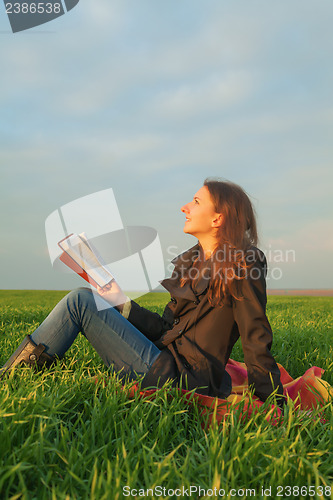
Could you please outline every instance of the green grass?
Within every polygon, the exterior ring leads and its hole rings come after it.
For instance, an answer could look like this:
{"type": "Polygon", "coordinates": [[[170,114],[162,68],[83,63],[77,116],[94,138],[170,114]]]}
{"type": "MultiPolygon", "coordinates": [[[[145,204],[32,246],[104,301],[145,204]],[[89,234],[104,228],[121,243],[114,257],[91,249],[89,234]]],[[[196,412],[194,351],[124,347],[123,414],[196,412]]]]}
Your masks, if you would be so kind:
{"type": "MultiPolygon", "coordinates": [[[[137,498],[143,498],[138,490],[157,487],[165,488],[165,496],[158,496],[159,490],[151,498],[176,498],[176,493],[166,490],[195,487],[220,489],[225,498],[254,498],[253,489],[257,498],[333,498],[329,490],[333,478],[332,439],[333,417],[329,406],[327,422],[320,421],[320,412],[300,416],[289,406],[281,423],[273,428],[260,412],[245,423],[239,420],[235,410],[220,427],[216,423],[208,431],[202,428],[203,421],[196,404],[189,405],[177,391],[169,388],[160,389],[154,399],[134,397],[130,398],[115,375],[110,376],[97,355],[84,338],[78,338],[64,359],[54,369],[37,374],[26,368],[19,369],[1,382],[0,401],[0,499],[118,499],[126,498],[125,485],[137,490],[137,498]],[[96,375],[100,381],[108,377],[105,386],[95,383],[96,375]],[[263,495],[262,490],[270,487],[272,492],[263,495]],[[315,487],[314,496],[309,486],[315,487]]],[[[295,379],[313,364],[326,369],[323,378],[333,385],[333,366],[332,297],[282,297],[269,297],[268,315],[274,332],[273,354],[295,379]]],[[[1,343],[0,364],[6,360],[26,334],[33,332],[65,292],[34,291],[0,291],[0,339],[1,343]]],[[[168,294],[150,294],[138,300],[141,305],[161,313],[168,298],[168,294]]],[[[242,347],[237,344],[232,354],[233,359],[242,360],[242,347]]],[[[200,498],[197,492],[191,498],[200,498]]]]}

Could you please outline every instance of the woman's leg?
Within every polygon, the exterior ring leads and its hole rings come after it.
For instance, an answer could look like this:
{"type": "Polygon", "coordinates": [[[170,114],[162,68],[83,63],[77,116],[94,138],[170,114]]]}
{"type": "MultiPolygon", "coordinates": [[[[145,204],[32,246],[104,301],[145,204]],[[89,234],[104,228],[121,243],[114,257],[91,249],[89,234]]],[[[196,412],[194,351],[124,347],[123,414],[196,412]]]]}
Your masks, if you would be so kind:
{"type": "Polygon", "coordinates": [[[116,371],[122,370],[132,378],[137,375],[143,375],[148,371],[161,351],[116,310],[110,306],[102,310],[98,310],[95,300],[101,304],[106,302],[97,293],[88,288],[80,288],[71,292],[59,302],[44,321],[30,336],[34,344],[42,344],[46,347],[45,352],[51,356],[56,355],[61,358],[72,344],[80,331],[90,342],[107,366],[113,366],[116,371]]]}

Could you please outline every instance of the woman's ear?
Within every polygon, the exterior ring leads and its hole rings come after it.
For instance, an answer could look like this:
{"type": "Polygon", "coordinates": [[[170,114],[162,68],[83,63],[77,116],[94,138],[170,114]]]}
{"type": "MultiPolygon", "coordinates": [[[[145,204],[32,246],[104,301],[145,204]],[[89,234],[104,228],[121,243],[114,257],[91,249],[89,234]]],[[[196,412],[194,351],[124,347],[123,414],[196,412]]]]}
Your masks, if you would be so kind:
{"type": "Polygon", "coordinates": [[[223,222],[223,215],[221,214],[216,214],[216,216],[213,220],[212,223],[212,227],[218,228],[222,226],[223,222]]]}

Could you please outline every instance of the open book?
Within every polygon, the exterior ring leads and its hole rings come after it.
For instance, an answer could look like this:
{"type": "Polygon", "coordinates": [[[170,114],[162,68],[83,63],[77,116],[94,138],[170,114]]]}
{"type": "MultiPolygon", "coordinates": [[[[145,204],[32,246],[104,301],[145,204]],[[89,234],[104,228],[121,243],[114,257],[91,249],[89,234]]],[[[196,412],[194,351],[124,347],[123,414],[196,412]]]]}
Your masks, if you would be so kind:
{"type": "Polygon", "coordinates": [[[97,250],[88,239],[86,233],[75,234],[77,233],[73,233],[58,242],[59,247],[64,251],[59,258],[65,264],[83,278],[96,288],[98,286],[102,287],[111,282],[114,278],[103,262],[103,261],[97,250]]]}

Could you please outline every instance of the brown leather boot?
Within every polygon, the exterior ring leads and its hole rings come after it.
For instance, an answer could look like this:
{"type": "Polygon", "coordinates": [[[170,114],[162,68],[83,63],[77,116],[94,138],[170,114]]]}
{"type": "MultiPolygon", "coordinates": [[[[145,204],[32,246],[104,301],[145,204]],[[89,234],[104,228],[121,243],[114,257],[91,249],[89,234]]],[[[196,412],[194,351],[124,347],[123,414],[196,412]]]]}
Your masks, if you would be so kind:
{"type": "Polygon", "coordinates": [[[44,352],[45,348],[43,344],[36,345],[31,339],[28,334],[20,345],[5,364],[0,370],[0,378],[9,370],[20,364],[24,364],[38,368],[42,368],[43,366],[48,367],[57,359],[53,356],[51,356],[44,352]]]}

